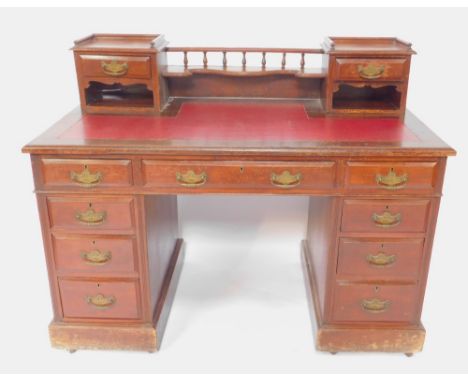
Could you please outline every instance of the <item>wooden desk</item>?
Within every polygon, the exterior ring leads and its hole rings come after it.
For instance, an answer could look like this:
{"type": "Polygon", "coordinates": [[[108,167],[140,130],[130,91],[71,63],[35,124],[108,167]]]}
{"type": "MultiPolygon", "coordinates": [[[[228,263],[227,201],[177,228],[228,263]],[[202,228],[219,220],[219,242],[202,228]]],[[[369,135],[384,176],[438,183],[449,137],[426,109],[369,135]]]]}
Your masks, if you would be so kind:
{"type": "Polygon", "coordinates": [[[198,101],[186,102],[171,116],[129,116],[91,115],[75,110],[22,150],[31,156],[55,317],[49,327],[53,346],[69,349],[94,348],[129,349],[153,351],[160,346],[183,258],[183,242],[177,232],[177,194],[251,194],[310,195],[309,223],[302,254],[317,321],[316,347],[325,351],[387,351],[411,353],[422,350],[425,332],[420,319],[447,156],[456,153],[407,110],[404,118],[354,118],[310,117],[301,103],[241,100],[228,102],[198,101]]]}

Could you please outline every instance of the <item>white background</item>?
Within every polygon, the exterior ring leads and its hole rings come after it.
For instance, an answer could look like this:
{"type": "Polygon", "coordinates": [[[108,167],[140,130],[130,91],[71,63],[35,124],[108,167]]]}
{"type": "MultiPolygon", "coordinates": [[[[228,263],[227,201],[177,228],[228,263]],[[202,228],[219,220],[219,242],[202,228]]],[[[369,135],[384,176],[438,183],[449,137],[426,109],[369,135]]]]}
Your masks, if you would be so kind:
{"type": "Polygon", "coordinates": [[[468,176],[466,155],[467,137],[467,62],[468,11],[464,10],[422,9],[359,9],[82,9],[0,10],[0,128],[2,132],[1,148],[0,287],[0,371],[125,372],[399,372],[468,371],[466,359],[467,283],[468,260],[466,190],[468,176]],[[307,199],[302,197],[180,197],[181,234],[187,242],[186,260],[161,351],[155,354],[135,352],[81,351],[72,355],[49,347],[47,327],[52,315],[41,235],[28,156],[20,153],[22,147],[79,103],[72,54],[68,50],[74,40],[93,32],[134,33],[163,33],[172,45],[304,47],[318,47],[325,35],[396,36],[412,42],[419,54],[413,58],[407,107],[458,150],[458,156],[449,160],[422,320],[428,332],[424,351],[410,359],[400,354],[340,354],[333,356],[315,351],[300,262],[299,242],[305,235],[307,199]]]}

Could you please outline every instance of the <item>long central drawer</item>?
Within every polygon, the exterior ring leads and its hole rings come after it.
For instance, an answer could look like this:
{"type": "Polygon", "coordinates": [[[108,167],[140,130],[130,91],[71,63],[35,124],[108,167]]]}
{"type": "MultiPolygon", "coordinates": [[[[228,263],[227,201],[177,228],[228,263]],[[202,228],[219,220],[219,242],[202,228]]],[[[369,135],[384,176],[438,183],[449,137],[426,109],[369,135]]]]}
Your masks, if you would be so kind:
{"type": "Polygon", "coordinates": [[[279,163],[263,162],[230,162],[219,164],[204,162],[175,162],[171,163],[153,160],[143,160],[142,164],[143,178],[143,183],[145,187],[181,192],[212,192],[232,189],[271,192],[275,193],[280,192],[308,191],[331,189],[335,186],[336,170],[336,163],[332,161],[300,162],[283,162],[279,163]]]}

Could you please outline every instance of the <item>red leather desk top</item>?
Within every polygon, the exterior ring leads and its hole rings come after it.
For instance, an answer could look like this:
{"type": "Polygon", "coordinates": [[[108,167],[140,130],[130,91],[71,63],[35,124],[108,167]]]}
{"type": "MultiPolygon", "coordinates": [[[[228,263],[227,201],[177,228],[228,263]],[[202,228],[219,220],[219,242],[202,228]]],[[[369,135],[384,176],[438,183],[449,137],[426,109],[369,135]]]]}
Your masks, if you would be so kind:
{"type": "Polygon", "coordinates": [[[303,105],[293,104],[184,103],[176,116],[170,117],[139,116],[85,115],[68,129],[63,132],[59,138],[93,140],[105,139],[120,140],[197,140],[238,141],[247,140],[288,141],[389,142],[412,141],[419,139],[400,120],[388,118],[335,118],[317,117],[309,118],[303,105]]]}
{"type": "Polygon", "coordinates": [[[422,156],[442,156],[455,155],[455,151],[438,137],[407,109],[404,122],[394,118],[351,118],[309,117],[303,105],[298,103],[237,101],[227,102],[193,100],[182,104],[178,114],[173,116],[87,115],[76,109],[66,115],[49,129],[23,148],[24,152],[36,154],[65,155],[132,155],[196,156],[205,155],[249,157],[266,154],[270,157],[339,156],[422,156]]]}

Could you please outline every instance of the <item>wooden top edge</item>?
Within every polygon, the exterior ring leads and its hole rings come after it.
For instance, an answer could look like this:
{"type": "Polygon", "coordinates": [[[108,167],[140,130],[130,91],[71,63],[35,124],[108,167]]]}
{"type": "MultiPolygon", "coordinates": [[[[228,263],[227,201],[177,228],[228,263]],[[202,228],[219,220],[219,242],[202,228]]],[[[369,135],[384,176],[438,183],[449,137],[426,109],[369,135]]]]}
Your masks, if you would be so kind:
{"type": "Polygon", "coordinates": [[[261,156],[292,157],[302,158],[311,156],[322,157],[322,156],[355,158],[362,157],[368,157],[429,158],[454,156],[458,153],[453,149],[444,147],[425,149],[404,148],[372,149],[365,146],[354,146],[352,152],[350,147],[345,148],[333,147],[291,149],[285,148],[280,149],[244,148],[240,147],[220,148],[209,148],[197,147],[197,149],[180,147],[175,148],[161,147],[156,150],[153,148],[145,146],[134,146],[130,149],[124,146],[62,146],[58,147],[44,146],[35,146],[27,145],[22,148],[22,153],[37,155],[127,155],[145,155],[171,157],[177,157],[181,156],[190,157],[215,156],[220,158],[224,155],[227,159],[231,158],[235,154],[240,157],[257,157],[261,156]]]}
{"type": "Polygon", "coordinates": [[[71,49],[75,51],[84,51],[88,52],[97,51],[141,51],[150,51],[161,50],[166,47],[167,43],[162,34],[113,34],[102,33],[98,34],[92,34],[74,41],[74,45],[71,49]]]}
{"type": "Polygon", "coordinates": [[[322,46],[324,50],[327,54],[371,54],[390,55],[406,55],[417,54],[412,48],[412,44],[396,37],[353,37],[351,36],[343,37],[329,36],[331,37],[326,37],[322,46]]]}
{"type": "Polygon", "coordinates": [[[225,52],[229,53],[233,52],[260,53],[264,52],[267,53],[294,53],[317,54],[323,54],[324,50],[320,48],[282,48],[274,47],[276,48],[260,47],[195,47],[171,47],[166,47],[165,51],[170,52],[225,52]]]}

